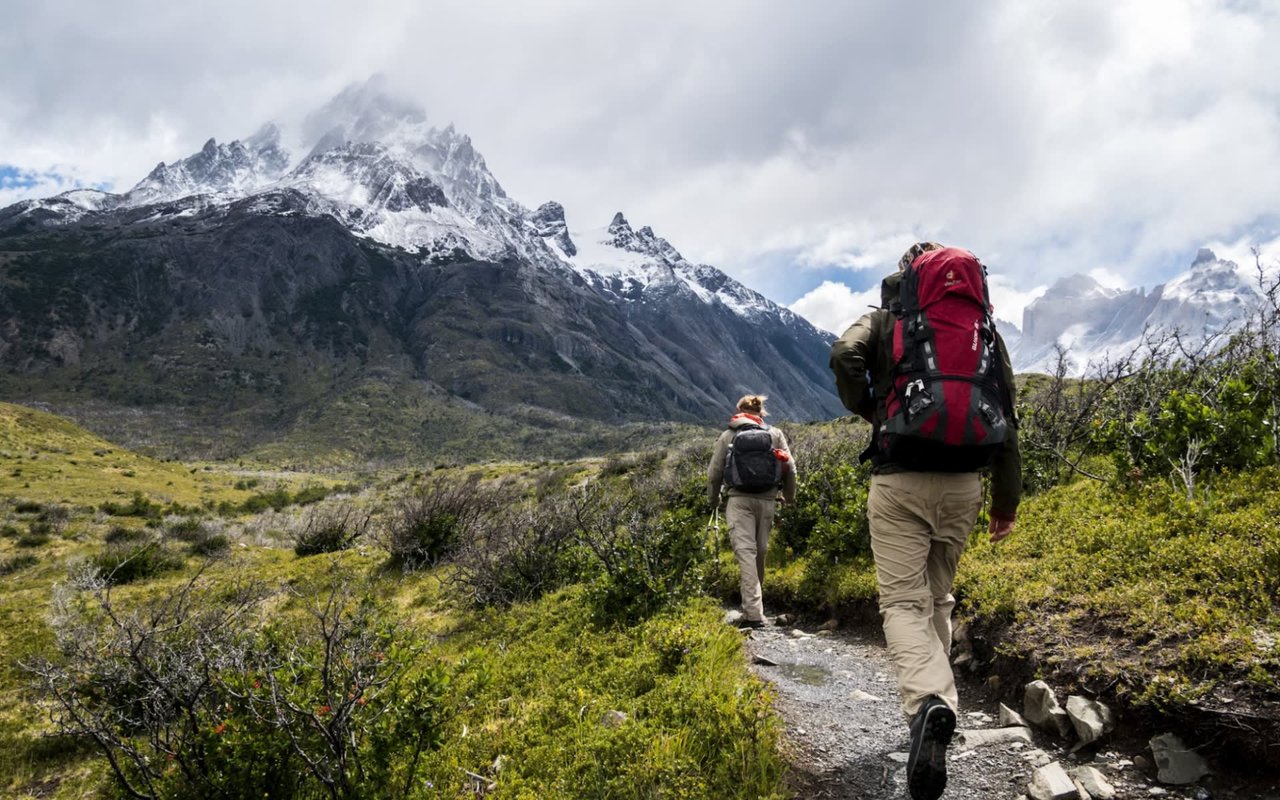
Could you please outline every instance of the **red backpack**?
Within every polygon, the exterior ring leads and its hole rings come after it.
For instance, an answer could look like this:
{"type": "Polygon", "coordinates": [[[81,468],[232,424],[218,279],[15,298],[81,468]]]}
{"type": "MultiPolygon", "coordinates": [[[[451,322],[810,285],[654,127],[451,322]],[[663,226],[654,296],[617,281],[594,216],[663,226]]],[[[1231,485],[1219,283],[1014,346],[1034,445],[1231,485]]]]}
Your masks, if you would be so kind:
{"type": "Polygon", "coordinates": [[[922,253],[903,273],[898,302],[891,309],[897,318],[892,339],[893,375],[886,398],[886,419],[878,430],[880,458],[913,470],[941,472],[970,472],[989,465],[1006,438],[1011,412],[1009,388],[1003,384],[984,266],[971,252],[957,248],[943,248],[922,253]]]}

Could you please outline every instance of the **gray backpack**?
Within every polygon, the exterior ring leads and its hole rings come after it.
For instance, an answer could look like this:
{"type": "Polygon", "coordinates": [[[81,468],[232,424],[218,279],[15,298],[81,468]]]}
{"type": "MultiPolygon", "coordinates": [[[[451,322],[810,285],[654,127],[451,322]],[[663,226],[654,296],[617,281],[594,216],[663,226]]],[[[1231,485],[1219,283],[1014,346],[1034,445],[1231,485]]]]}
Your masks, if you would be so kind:
{"type": "Polygon", "coordinates": [[[737,428],[728,448],[724,472],[724,480],[727,486],[740,491],[757,493],[780,487],[783,481],[783,464],[774,451],[773,438],[767,426],[749,424],[737,428]]]}

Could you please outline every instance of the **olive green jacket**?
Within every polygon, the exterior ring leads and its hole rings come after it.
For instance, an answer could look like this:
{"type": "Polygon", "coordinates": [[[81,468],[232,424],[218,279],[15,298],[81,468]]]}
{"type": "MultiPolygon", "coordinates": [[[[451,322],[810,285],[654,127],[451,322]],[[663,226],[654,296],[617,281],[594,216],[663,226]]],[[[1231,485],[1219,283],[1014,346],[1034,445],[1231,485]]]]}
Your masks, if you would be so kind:
{"type": "MultiPolygon", "coordinates": [[[[856,321],[832,346],[830,365],[835,375],[838,392],[845,407],[877,427],[886,420],[885,400],[890,387],[894,365],[892,351],[893,329],[896,318],[887,308],[897,296],[902,273],[896,273],[882,281],[882,308],[871,311],[856,321]]],[[[1017,417],[1011,420],[1009,434],[990,469],[992,480],[991,516],[1004,520],[1014,520],[1021,495],[1021,459],[1017,435],[1017,417]]],[[[996,337],[1002,372],[1002,381],[1012,395],[1014,377],[1006,346],[998,333],[996,337]]],[[[902,471],[902,467],[888,463],[876,466],[875,471],[882,473],[902,471]]]]}

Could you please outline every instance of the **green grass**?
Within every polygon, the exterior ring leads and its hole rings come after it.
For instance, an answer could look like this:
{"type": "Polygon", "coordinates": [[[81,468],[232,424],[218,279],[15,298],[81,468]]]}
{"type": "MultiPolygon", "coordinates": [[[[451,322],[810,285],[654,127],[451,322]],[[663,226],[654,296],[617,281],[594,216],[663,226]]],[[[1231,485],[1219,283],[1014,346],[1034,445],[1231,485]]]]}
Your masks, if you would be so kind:
{"type": "Polygon", "coordinates": [[[193,469],[191,465],[148,458],[101,439],[63,418],[13,404],[0,403],[0,496],[41,503],[56,502],[78,505],[96,505],[106,502],[127,502],[137,491],[157,502],[199,506],[204,502],[241,501],[251,492],[234,489],[234,477],[221,470],[193,469]]]}
{"type": "Polygon", "coordinates": [[[957,589],[965,613],[980,620],[1007,624],[1009,637],[1002,645],[1011,652],[1034,652],[1040,660],[1086,677],[1114,679],[1137,700],[1173,705],[1201,700],[1230,683],[1274,696],[1280,689],[1280,622],[1275,604],[1280,585],[1280,494],[1275,491],[1280,471],[1266,469],[1218,479],[1205,498],[1192,501],[1159,480],[1128,492],[1086,480],[1058,488],[1025,503],[1013,536],[994,547],[977,534],[961,566],[957,589]]]}
{"type": "MultiPolygon", "coordinates": [[[[386,568],[385,553],[367,548],[303,559],[282,548],[231,546],[230,553],[206,566],[204,581],[227,587],[247,576],[300,593],[324,581],[332,569],[354,582],[367,580],[409,637],[426,646],[426,662],[446,664],[450,677],[443,743],[423,760],[420,773],[437,791],[422,787],[422,796],[463,794],[472,784],[467,770],[495,783],[492,797],[745,798],[782,797],[783,762],[777,748],[780,727],[767,688],[749,674],[739,633],[721,623],[718,606],[703,598],[633,627],[598,624],[588,591],[578,585],[531,604],[479,613],[453,601],[447,571],[405,574],[386,568]]],[[[239,505],[269,489],[240,474],[155,461],[119,449],[51,416],[5,405],[14,441],[77,480],[71,491],[55,491],[50,475],[9,507],[0,553],[0,712],[0,796],[64,798],[102,796],[108,777],[103,760],[87,743],[54,736],[47,716],[37,707],[22,663],[55,653],[50,623],[54,585],[64,582],[76,563],[115,558],[146,546],[171,526],[142,516],[109,516],[98,508],[107,503],[122,513],[139,493],[148,503],[214,497],[239,505]],[[130,495],[119,495],[89,454],[103,449],[113,468],[134,472],[130,495]],[[18,545],[34,523],[48,538],[31,548],[18,545]]],[[[148,549],[164,563],[142,563],[111,590],[118,605],[128,609],[160,597],[190,577],[197,564],[177,534],[163,548],[148,549]]],[[[601,468],[601,459],[578,462],[499,463],[448,469],[448,474],[514,483],[526,497],[577,481],[601,468]]],[[[303,618],[297,600],[284,600],[270,614],[276,623],[303,618]]],[[[412,475],[384,484],[391,491],[412,475]]],[[[180,521],[173,530],[188,534],[180,521]]]]}
{"type": "Polygon", "coordinates": [[[720,610],[704,599],[633,628],[595,628],[581,589],[571,589],[527,606],[483,616],[442,645],[467,667],[452,687],[451,704],[457,711],[444,746],[427,761],[429,780],[448,797],[464,793],[473,782],[467,771],[496,780],[496,797],[761,798],[780,796],[782,767],[776,748],[780,727],[770,708],[770,692],[747,672],[740,635],[720,621],[720,610]]]}

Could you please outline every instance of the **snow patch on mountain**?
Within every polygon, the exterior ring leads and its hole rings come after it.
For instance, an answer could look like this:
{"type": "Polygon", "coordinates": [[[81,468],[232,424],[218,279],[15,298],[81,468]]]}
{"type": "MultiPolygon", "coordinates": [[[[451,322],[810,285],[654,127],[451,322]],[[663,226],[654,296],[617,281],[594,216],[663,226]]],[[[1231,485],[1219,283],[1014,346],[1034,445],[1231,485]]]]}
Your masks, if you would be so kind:
{"type": "Polygon", "coordinates": [[[670,242],[659,236],[648,225],[635,230],[622,213],[618,212],[606,228],[573,231],[570,235],[577,251],[565,260],[581,275],[600,290],[627,300],[647,300],[652,294],[664,291],[686,293],[704,303],[721,306],[740,317],[749,318],[761,314],[779,317],[790,323],[802,320],[794,312],[777,305],[711,266],[694,264],[686,259],[670,242]]]}
{"type": "Polygon", "coordinates": [[[198,194],[224,195],[229,198],[242,197],[278,179],[288,167],[291,158],[280,144],[280,130],[273,124],[267,124],[251,137],[220,145],[211,137],[198,153],[169,165],[162,162],[146,177],[121,197],[120,206],[136,207],[198,194]]]}

